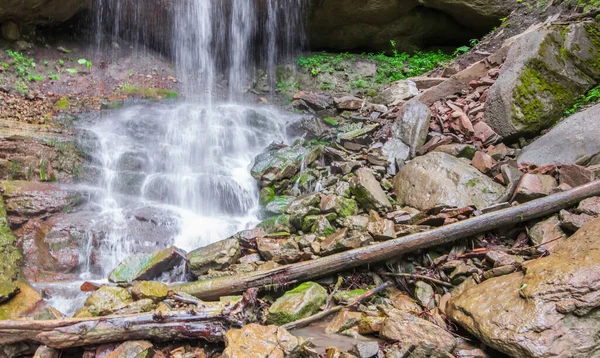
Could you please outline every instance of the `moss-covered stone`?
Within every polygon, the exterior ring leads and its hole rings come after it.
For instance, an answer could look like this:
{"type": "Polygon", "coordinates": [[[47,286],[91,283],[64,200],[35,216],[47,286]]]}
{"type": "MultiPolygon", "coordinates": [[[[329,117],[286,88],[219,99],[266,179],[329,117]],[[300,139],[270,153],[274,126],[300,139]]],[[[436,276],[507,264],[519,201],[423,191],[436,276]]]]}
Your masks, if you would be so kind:
{"type": "Polygon", "coordinates": [[[327,299],[327,292],[323,287],[316,283],[311,282],[307,282],[300,285],[294,289],[287,292],[273,303],[269,310],[267,318],[268,322],[277,325],[283,325],[314,314],[318,312],[327,299]]]}
{"type": "Polygon", "coordinates": [[[132,297],[126,289],[120,287],[104,286],[91,294],[86,300],[84,304],[84,307],[77,311],[74,317],[95,317],[110,314],[122,309],[123,309],[133,302],[132,297]]]}
{"type": "Polygon", "coordinates": [[[264,221],[257,226],[264,230],[266,234],[273,233],[277,233],[282,232],[289,233],[291,232],[290,215],[279,215],[270,218],[264,221]]]}
{"type": "Polygon", "coordinates": [[[22,277],[21,265],[23,259],[21,251],[16,244],[16,239],[9,227],[4,201],[0,197],[0,303],[6,301],[14,295],[18,289],[16,281],[22,277]]]}
{"type": "Polygon", "coordinates": [[[333,295],[334,300],[338,303],[347,303],[352,301],[367,292],[367,290],[363,289],[355,289],[353,290],[345,290],[337,292],[333,295]]]}
{"type": "Polygon", "coordinates": [[[42,296],[27,283],[23,280],[20,279],[14,283],[18,288],[18,293],[8,301],[0,304],[0,320],[17,319],[31,312],[40,301],[42,301],[42,296]]]}
{"type": "Polygon", "coordinates": [[[109,281],[116,283],[130,283],[136,280],[150,280],[182,263],[184,259],[184,253],[175,247],[171,247],[154,253],[144,254],[136,254],[129,257],[122,261],[109,275],[109,281]]]}
{"type": "Polygon", "coordinates": [[[150,299],[156,302],[160,301],[168,295],[169,289],[167,285],[161,282],[151,281],[139,281],[131,288],[131,292],[136,299],[150,299]]]}
{"type": "Polygon", "coordinates": [[[265,206],[271,202],[275,197],[275,192],[274,188],[270,187],[265,187],[261,189],[260,194],[259,201],[262,206],[265,206]]]}
{"type": "Polygon", "coordinates": [[[290,203],[296,198],[291,196],[275,196],[265,207],[265,211],[269,214],[277,215],[284,214],[290,203]]]}

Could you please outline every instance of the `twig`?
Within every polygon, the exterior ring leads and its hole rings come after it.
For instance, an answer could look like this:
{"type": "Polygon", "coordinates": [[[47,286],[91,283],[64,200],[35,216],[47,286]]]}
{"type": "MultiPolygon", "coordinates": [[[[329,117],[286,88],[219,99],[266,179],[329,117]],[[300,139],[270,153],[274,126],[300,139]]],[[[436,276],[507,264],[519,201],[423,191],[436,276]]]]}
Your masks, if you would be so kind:
{"type": "Polygon", "coordinates": [[[343,278],[340,276],[338,276],[338,279],[332,291],[329,295],[327,299],[325,309],[328,309],[331,304],[333,297],[337,292],[339,289],[339,288],[343,282],[343,278]]]}
{"type": "Polygon", "coordinates": [[[305,327],[326,317],[333,314],[338,312],[344,308],[350,308],[359,304],[363,301],[374,295],[379,293],[384,290],[393,285],[392,282],[388,281],[356,298],[350,302],[345,306],[339,305],[323,311],[316,314],[287,324],[283,326],[286,330],[291,330],[300,328],[305,327]]]}
{"type": "Polygon", "coordinates": [[[383,272],[382,275],[387,276],[397,277],[410,278],[416,279],[425,280],[438,284],[445,287],[452,288],[454,287],[454,285],[428,276],[414,274],[406,273],[391,273],[383,272]]]}

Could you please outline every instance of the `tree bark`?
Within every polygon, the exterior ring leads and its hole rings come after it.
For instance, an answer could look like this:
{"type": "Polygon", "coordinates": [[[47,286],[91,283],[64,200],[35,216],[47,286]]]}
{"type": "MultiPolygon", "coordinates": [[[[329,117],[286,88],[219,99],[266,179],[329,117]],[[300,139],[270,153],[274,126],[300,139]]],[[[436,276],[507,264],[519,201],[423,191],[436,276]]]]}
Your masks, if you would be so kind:
{"type": "Polygon", "coordinates": [[[586,198],[600,195],[600,179],[569,191],[556,194],[517,206],[494,212],[489,213],[429,231],[408,236],[356,249],[309,261],[278,267],[270,270],[260,271],[245,274],[195,282],[176,286],[175,289],[193,295],[202,299],[216,299],[221,296],[231,295],[253,287],[276,287],[317,278],[356,267],[387,260],[417,250],[446,244],[503,227],[512,226],[549,215],[574,205],[586,198]]]}
{"type": "Polygon", "coordinates": [[[27,341],[39,343],[55,349],[101,344],[131,340],[140,340],[147,339],[155,341],[168,341],[186,339],[202,339],[213,342],[218,341],[223,341],[226,333],[231,327],[239,327],[246,323],[246,309],[254,305],[258,290],[254,289],[245,293],[241,301],[232,306],[224,308],[217,305],[208,306],[186,311],[176,311],[164,313],[156,312],[132,315],[110,316],[87,319],[73,319],[38,321],[0,321],[0,344],[7,344],[27,341]]]}

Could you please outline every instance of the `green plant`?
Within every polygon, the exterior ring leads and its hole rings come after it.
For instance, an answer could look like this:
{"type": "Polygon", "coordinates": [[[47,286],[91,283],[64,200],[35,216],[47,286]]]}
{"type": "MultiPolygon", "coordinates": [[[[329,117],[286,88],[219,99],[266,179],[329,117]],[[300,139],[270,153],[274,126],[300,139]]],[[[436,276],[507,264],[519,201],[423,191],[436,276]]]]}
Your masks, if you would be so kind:
{"type": "Polygon", "coordinates": [[[17,81],[15,84],[15,90],[20,93],[23,94],[27,94],[29,91],[28,85],[25,82],[21,81],[17,81]]]}
{"type": "MultiPolygon", "coordinates": [[[[21,53],[10,50],[6,50],[9,57],[13,58],[17,77],[30,81],[34,80],[38,81],[42,80],[42,76],[35,75],[34,70],[35,72],[36,65],[34,59],[25,56],[21,53]]],[[[6,67],[3,62],[3,66],[6,67]]]]}
{"type": "Polygon", "coordinates": [[[461,46],[454,51],[453,56],[456,57],[461,55],[469,51],[470,49],[470,47],[468,46],[461,46]]]}
{"type": "Polygon", "coordinates": [[[330,91],[335,89],[335,85],[329,82],[322,82],[320,85],[321,90],[330,91]]]}
{"type": "Polygon", "coordinates": [[[572,115],[578,111],[582,108],[591,103],[596,102],[600,100],[600,84],[590,90],[584,95],[577,98],[574,105],[569,109],[565,111],[565,115],[572,115]]]}
{"type": "Polygon", "coordinates": [[[92,62],[87,60],[83,58],[81,59],[79,59],[78,62],[80,65],[84,65],[87,67],[85,68],[91,69],[92,65],[92,62]]]}
{"type": "Polygon", "coordinates": [[[48,72],[48,78],[51,80],[60,80],[60,75],[58,74],[54,74],[50,72],[48,72]]]}
{"type": "Polygon", "coordinates": [[[64,70],[68,73],[75,74],[77,74],[79,71],[76,69],[72,68],[68,68],[64,70]]]}
{"type": "Polygon", "coordinates": [[[470,47],[474,47],[478,45],[480,41],[479,39],[471,39],[469,42],[470,47]]]}

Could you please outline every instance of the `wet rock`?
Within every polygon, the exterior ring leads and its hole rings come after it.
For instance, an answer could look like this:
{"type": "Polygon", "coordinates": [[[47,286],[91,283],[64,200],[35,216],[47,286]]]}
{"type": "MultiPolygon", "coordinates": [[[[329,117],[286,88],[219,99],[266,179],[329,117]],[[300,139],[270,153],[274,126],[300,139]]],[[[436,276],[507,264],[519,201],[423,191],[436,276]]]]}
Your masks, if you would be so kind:
{"type": "Polygon", "coordinates": [[[317,111],[324,110],[328,108],[333,107],[334,103],[333,99],[330,97],[325,95],[308,92],[304,91],[301,91],[294,94],[293,99],[298,100],[302,100],[312,109],[317,111]]]}
{"type": "Polygon", "coordinates": [[[240,242],[234,237],[219,241],[191,252],[187,255],[188,267],[189,269],[194,275],[199,276],[206,274],[210,270],[222,270],[237,262],[241,256],[240,242]]]}
{"type": "Polygon", "coordinates": [[[370,342],[359,342],[354,345],[350,352],[355,355],[359,358],[371,358],[377,356],[379,352],[379,343],[374,341],[370,342]]]}
{"type": "Polygon", "coordinates": [[[272,145],[268,150],[255,158],[254,163],[251,169],[251,173],[254,178],[264,183],[270,183],[285,179],[290,179],[299,172],[303,161],[306,166],[311,164],[318,156],[320,152],[320,147],[305,148],[301,145],[297,145],[293,147],[282,147],[272,145]]]}
{"type": "Polygon", "coordinates": [[[565,210],[560,210],[559,216],[561,223],[561,227],[566,230],[570,232],[574,232],[580,229],[593,220],[595,217],[590,215],[584,214],[574,214],[569,212],[565,210]]]}
{"type": "Polygon", "coordinates": [[[151,280],[156,278],[165,272],[181,264],[185,259],[185,253],[175,247],[171,247],[151,254],[136,254],[127,258],[116,267],[109,275],[109,281],[116,283],[130,283],[136,280],[151,280]]]}
{"type": "Polygon", "coordinates": [[[575,164],[582,160],[593,156],[600,152],[600,143],[597,139],[600,135],[600,123],[596,120],[600,114],[600,105],[595,105],[586,110],[571,116],[562,121],[546,134],[542,136],[525,148],[518,158],[518,163],[531,163],[539,166],[543,166],[553,164],[575,164]]]}
{"type": "Polygon", "coordinates": [[[290,221],[291,219],[289,215],[279,215],[270,218],[260,223],[257,227],[265,232],[265,234],[281,233],[283,232],[287,233],[291,232],[292,228],[290,221]]]}
{"type": "Polygon", "coordinates": [[[449,302],[447,311],[450,318],[465,328],[489,346],[508,355],[518,357],[591,357],[600,349],[600,344],[596,338],[600,332],[600,327],[597,323],[600,318],[598,295],[600,278],[600,252],[597,234],[600,230],[600,218],[587,225],[567,240],[557,245],[554,254],[543,258],[529,261],[524,264],[525,270],[485,281],[478,285],[469,287],[452,298],[449,302]],[[492,304],[495,308],[489,311],[492,304]]]}
{"type": "Polygon", "coordinates": [[[136,314],[153,311],[157,306],[155,302],[151,299],[140,299],[142,300],[135,301],[128,304],[128,305],[111,313],[118,315],[127,315],[136,314]]]}
{"type": "Polygon", "coordinates": [[[552,253],[559,243],[567,238],[566,234],[561,230],[561,223],[557,215],[543,221],[536,223],[529,231],[529,237],[533,244],[541,246],[542,250],[547,251],[552,253]]]}
{"type": "Polygon", "coordinates": [[[225,340],[226,348],[221,356],[224,358],[246,358],[250,357],[255,358],[298,357],[305,343],[303,340],[295,337],[282,327],[278,327],[273,325],[267,326],[263,326],[253,323],[247,325],[240,329],[229,330],[226,335],[225,340]]]}
{"type": "Polygon", "coordinates": [[[412,355],[417,353],[426,356],[442,356],[451,352],[456,347],[456,342],[453,336],[445,330],[429,322],[405,312],[393,311],[388,311],[380,331],[380,336],[390,341],[399,342],[405,353],[412,349],[412,355]]]}
{"type": "Polygon", "coordinates": [[[514,196],[514,200],[520,203],[522,203],[543,197],[550,195],[557,186],[556,180],[551,175],[530,174],[528,173],[523,176],[515,190],[514,196]]]}
{"type": "Polygon", "coordinates": [[[86,300],[84,304],[84,307],[78,310],[74,317],[96,317],[111,314],[125,308],[133,302],[131,294],[125,288],[110,286],[104,286],[91,294],[86,300]]]}
{"type": "Polygon", "coordinates": [[[427,210],[439,205],[459,207],[465,207],[473,205],[481,210],[493,204],[506,191],[503,187],[471,166],[468,162],[444,153],[430,153],[424,156],[418,157],[402,168],[399,173],[394,179],[394,186],[397,199],[401,204],[423,210],[427,210]]]}
{"type": "Polygon", "coordinates": [[[165,284],[161,282],[151,281],[142,281],[134,284],[131,290],[132,295],[138,300],[145,299],[150,299],[155,302],[161,301],[167,297],[169,291],[169,287],[165,284]]]}
{"type": "Polygon", "coordinates": [[[361,206],[366,210],[378,210],[390,208],[391,206],[389,199],[370,170],[362,168],[356,171],[356,176],[350,179],[351,191],[361,206]]]}
{"type": "Polygon", "coordinates": [[[325,239],[320,243],[321,253],[323,255],[329,255],[340,252],[358,248],[367,245],[373,241],[372,237],[365,232],[354,230],[349,231],[347,228],[343,228],[332,234],[325,239]]]}
{"type": "Polygon", "coordinates": [[[150,358],[154,355],[153,346],[151,342],[145,341],[128,341],[121,344],[113,351],[104,356],[106,358],[150,358]]]}
{"type": "Polygon", "coordinates": [[[345,308],[340,310],[336,316],[329,322],[325,329],[325,333],[340,333],[344,331],[357,325],[362,317],[362,312],[353,312],[345,308]]]}
{"type": "Polygon", "coordinates": [[[291,202],[295,200],[295,197],[289,196],[275,196],[265,207],[265,213],[272,215],[277,215],[284,214],[291,202]]]}
{"type": "MultiPolygon", "coordinates": [[[[600,44],[596,41],[599,28],[596,23],[576,23],[571,25],[539,27],[528,31],[516,38],[510,49],[497,81],[490,89],[485,108],[485,119],[494,130],[504,137],[513,136],[525,133],[536,133],[555,124],[562,117],[562,113],[572,105],[575,98],[589,90],[600,77],[600,72],[595,63],[600,50],[600,44]]],[[[564,142],[566,138],[560,138],[564,142]]]]}
{"type": "Polygon", "coordinates": [[[577,165],[562,165],[559,170],[559,183],[568,185],[573,188],[586,184],[595,180],[595,176],[593,172],[589,170],[584,167],[577,165]]]}
{"type": "Polygon", "coordinates": [[[305,282],[294,289],[285,293],[282,297],[278,298],[269,309],[267,317],[268,322],[278,325],[283,325],[314,314],[318,312],[327,299],[327,292],[323,287],[316,283],[310,282],[305,282]]]}
{"type": "Polygon", "coordinates": [[[399,139],[409,147],[411,157],[415,157],[418,150],[425,144],[429,128],[431,113],[428,106],[415,99],[406,103],[402,108],[402,112],[395,120],[392,130],[393,138],[399,139]]]}
{"type": "Polygon", "coordinates": [[[17,293],[19,284],[15,281],[21,276],[21,266],[23,257],[21,251],[17,246],[17,241],[10,228],[3,200],[0,197],[0,304],[11,298],[17,293]]]}
{"type": "Polygon", "coordinates": [[[375,102],[383,104],[387,106],[397,106],[410,99],[418,95],[419,93],[417,86],[413,81],[409,80],[401,80],[392,83],[381,91],[378,96],[374,100],[375,102]]]}
{"type": "Polygon", "coordinates": [[[303,252],[301,251],[297,242],[292,237],[266,237],[264,238],[257,238],[257,244],[258,250],[263,258],[268,261],[270,260],[282,264],[290,264],[299,261],[302,257],[303,252]]]}
{"type": "Polygon", "coordinates": [[[303,195],[296,198],[288,207],[286,211],[288,215],[289,213],[291,223],[295,226],[299,228],[301,227],[305,217],[309,215],[317,215],[321,213],[319,207],[321,196],[317,194],[310,194],[308,195],[303,195]]]}
{"type": "Polygon", "coordinates": [[[316,217],[314,222],[311,227],[310,232],[318,236],[329,236],[335,232],[335,228],[331,225],[330,221],[327,216],[320,215],[316,217]]]}
{"type": "Polygon", "coordinates": [[[41,295],[26,282],[20,280],[13,283],[18,287],[18,292],[10,299],[0,304],[0,320],[17,319],[31,312],[39,302],[43,300],[41,295]]]}

